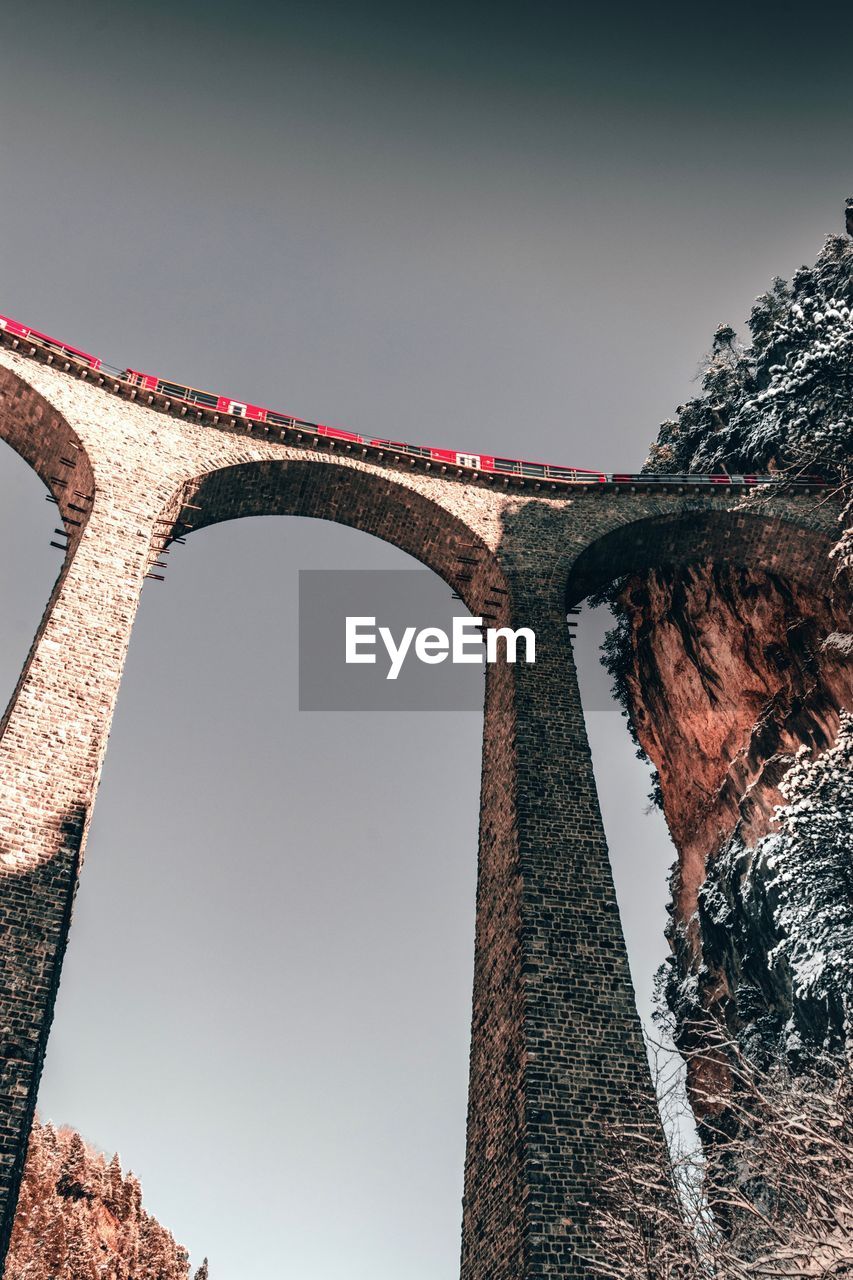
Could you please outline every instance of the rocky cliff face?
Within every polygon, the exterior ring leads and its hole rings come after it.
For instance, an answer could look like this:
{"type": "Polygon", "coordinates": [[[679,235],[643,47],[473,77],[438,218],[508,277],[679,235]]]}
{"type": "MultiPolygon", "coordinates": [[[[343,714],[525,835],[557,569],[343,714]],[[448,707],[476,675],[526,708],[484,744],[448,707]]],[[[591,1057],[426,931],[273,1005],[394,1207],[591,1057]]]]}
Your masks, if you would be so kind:
{"type": "MultiPolygon", "coordinates": [[[[799,769],[798,802],[808,784],[807,764],[832,759],[843,776],[850,730],[843,713],[853,707],[853,639],[847,593],[830,600],[760,569],[703,564],[679,571],[659,571],[624,583],[619,594],[624,690],[637,740],[658,770],[660,797],[679,856],[673,877],[670,936],[674,956],[667,994],[686,1048],[690,1041],[689,1026],[711,1013],[754,1049],[795,1051],[801,1043],[836,1047],[845,1040],[847,1011],[839,986],[840,968],[823,1000],[797,982],[789,954],[792,941],[813,937],[818,920],[805,909],[815,892],[810,879],[822,875],[821,893],[834,895],[827,878],[832,865],[836,904],[847,903],[853,921],[851,834],[847,827],[822,827],[815,812],[813,865],[800,870],[791,887],[805,908],[794,919],[776,881],[786,852],[778,836],[768,845],[768,834],[782,831],[793,802],[792,768],[799,769]]],[[[812,966],[820,965],[819,947],[812,948],[812,966]]],[[[838,786],[836,800],[843,809],[844,784],[838,786]]],[[[839,938],[848,926],[838,918],[839,938]]]]}
{"type": "Polygon", "coordinates": [[[835,1050],[851,1043],[853,951],[853,719],[853,622],[851,618],[853,531],[853,243],[832,235],[814,264],[759,297],[750,318],[751,345],[742,345],[728,326],[718,328],[698,395],[662,426],[646,466],[651,472],[777,471],[781,480],[804,472],[833,478],[848,499],[835,550],[836,582],[831,599],[761,568],[699,564],[683,570],[659,570],[618,583],[607,596],[618,618],[605,657],[639,746],[657,767],[656,799],[662,804],[679,855],[672,882],[670,939],[673,952],[666,992],[682,1048],[694,1047],[693,1025],[711,1015],[760,1059],[781,1050],[793,1061],[813,1047],[835,1050]]]}
{"type": "MultiPolygon", "coordinates": [[[[80,1135],[69,1129],[57,1130],[36,1120],[33,1128],[4,1280],[189,1280],[189,1257],[168,1231],[142,1208],[140,1183],[131,1173],[123,1174],[117,1155],[109,1163],[103,1155],[85,1144],[80,1135]]],[[[207,1280],[207,1262],[196,1273],[195,1280],[207,1280]]]]}

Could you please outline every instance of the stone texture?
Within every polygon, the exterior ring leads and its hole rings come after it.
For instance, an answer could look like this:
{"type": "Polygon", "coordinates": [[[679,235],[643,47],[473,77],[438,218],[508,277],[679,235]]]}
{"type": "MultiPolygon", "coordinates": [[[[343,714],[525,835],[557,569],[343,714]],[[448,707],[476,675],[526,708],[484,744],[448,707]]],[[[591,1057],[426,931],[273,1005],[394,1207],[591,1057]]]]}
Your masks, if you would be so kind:
{"type": "Polygon", "coordinates": [[[81,860],[127,645],[145,573],[164,543],[208,524],[253,514],[302,514],[337,520],[387,539],[432,567],[480,614],[486,599],[502,599],[498,622],[536,627],[537,663],[530,667],[493,667],[487,679],[462,1264],[462,1280],[568,1280],[585,1275],[586,1213],[604,1123],[619,1116],[627,1092],[651,1092],[606,851],[564,608],[620,573],[701,558],[742,565],[760,561],[820,590],[836,512],[810,497],[667,488],[567,488],[459,474],[377,449],[331,445],[313,437],[185,412],[156,396],[144,406],[125,384],[54,366],[43,351],[15,351],[4,338],[0,355],[0,433],[43,476],[68,522],[69,551],[2,727],[0,742],[0,1140],[0,1255],[8,1240],[81,860]]]}

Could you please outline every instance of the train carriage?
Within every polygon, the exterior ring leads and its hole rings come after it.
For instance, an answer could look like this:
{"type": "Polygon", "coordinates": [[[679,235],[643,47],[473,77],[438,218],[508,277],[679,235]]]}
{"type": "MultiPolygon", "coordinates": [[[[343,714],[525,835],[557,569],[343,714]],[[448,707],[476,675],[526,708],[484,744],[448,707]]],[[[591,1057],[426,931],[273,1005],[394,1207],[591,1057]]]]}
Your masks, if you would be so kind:
{"type": "Polygon", "coordinates": [[[787,476],[781,474],[763,475],[718,472],[704,475],[673,475],[634,473],[608,473],[553,464],[442,449],[393,440],[367,437],[345,429],[311,422],[260,406],[174,382],[130,368],[114,369],[97,357],[22,324],[7,316],[0,315],[0,329],[18,338],[34,342],[96,371],[100,370],[152,394],[160,394],[175,402],[254,423],[303,430],[320,438],[372,447],[411,457],[424,458],[445,467],[462,468],[474,474],[492,474],[564,484],[652,485],[656,484],[753,486],[783,482],[812,486],[826,485],[824,477],[811,475],[787,476]]]}
{"type": "Polygon", "coordinates": [[[17,337],[37,341],[41,345],[53,351],[66,355],[82,362],[94,370],[98,370],[101,366],[101,360],[97,357],[42,333],[8,317],[0,315],[0,329],[7,331],[17,337]]]}

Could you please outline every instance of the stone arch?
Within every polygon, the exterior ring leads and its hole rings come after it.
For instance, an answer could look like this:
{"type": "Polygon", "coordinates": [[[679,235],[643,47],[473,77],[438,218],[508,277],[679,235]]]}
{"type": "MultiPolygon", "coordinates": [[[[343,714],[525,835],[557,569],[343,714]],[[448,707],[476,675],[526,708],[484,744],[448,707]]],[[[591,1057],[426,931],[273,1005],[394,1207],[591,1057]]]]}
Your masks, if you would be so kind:
{"type": "Polygon", "coordinates": [[[4,367],[0,365],[0,437],[36,472],[55,500],[66,530],[67,546],[63,562],[18,680],[0,721],[0,736],[5,729],[12,708],[29,671],[49,617],[90,514],[95,492],[93,471],[88,454],[79,437],[63,415],[31,386],[4,367]]]}
{"type": "Polygon", "coordinates": [[[844,614],[846,584],[837,579],[831,553],[837,538],[836,509],[783,495],[730,510],[682,510],[619,524],[588,545],[570,562],[564,580],[569,607],[620,578],[640,579],[624,597],[632,648],[625,671],[632,726],[658,773],[664,812],[681,861],[673,892],[678,920],[689,921],[695,911],[708,857],[736,830],[748,844],[767,832],[781,797],[776,788],[785,764],[800,743],[822,752],[834,739],[840,709],[849,704],[853,682],[847,662],[822,655],[822,642],[844,614]],[[760,611],[742,610],[743,599],[759,600],[760,611]]]}
{"type": "Polygon", "coordinates": [[[94,478],[92,465],[84,445],[65,417],[33,387],[0,364],[0,437],[35,470],[56,501],[66,525],[69,547],[72,551],[83,534],[94,495],[94,478]]]}
{"type": "Polygon", "coordinates": [[[183,484],[161,511],[162,528],[171,528],[171,536],[243,517],[277,515],[304,516],[330,520],[378,537],[417,559],[453,587],[474,612],[478,590],[488,582],[505,583],[504,574],[497,557],[467,521],[420,490],[400,483],[393,474],[375,474],[334,460],[286,459],[243,462],[204,473],[183,484]]]}
{"type": "Polygon", "coordinates": [[[557,571],[563,575],[566,603],[570,608],[619,577],[658,568],[674,568],[704,560],[720,560],[746,567],[759,563],[765,571],[828,591],[833,581],[833,568],[829,555],[835,540],[826,521],[809,517],[801,508],[777,503],[751,509],[697,510],[686,507],[671,513],[625,521],[587,544],[577,556],[564,558],[557,571]]]}

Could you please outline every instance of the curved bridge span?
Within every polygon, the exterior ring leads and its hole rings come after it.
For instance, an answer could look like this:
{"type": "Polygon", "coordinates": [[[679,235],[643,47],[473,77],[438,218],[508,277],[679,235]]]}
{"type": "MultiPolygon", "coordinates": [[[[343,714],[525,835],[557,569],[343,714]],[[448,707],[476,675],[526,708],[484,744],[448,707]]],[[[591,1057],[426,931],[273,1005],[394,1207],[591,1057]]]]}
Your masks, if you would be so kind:
{"type": "Polygon", "coordinates": [[[709,485],[689,477],[660,482],[550,484],[531,477],[491,475],[468,466],[435,467],[431,459],[227,415],[214,422],[211,414],[86,366],[35,343],[14,346],[6,333],[0,345],[0,435],[38,472],[59,508],[68,542],[64,562],[0,731],[0,1262],[7,1246],[83,853],[119,682],[143,582],[168,542],[210,524],[251,515],[286,514],[328,518],[377,535],[421,560],[452,586],[475,615],[537,631],[537,663],[487,668],[470,1077],[461,1280],[574,1280],[588,1273],[586,1212],[604,1127],[619,1117],[626,1093],[643,1093],[654,1106],[609,866],[566,620],[566,608],[615,577],[634,570],[706,559],[752,564],[830,589],[828,553],[837,531],[838,507],[825,492],[785,491],[780,485],[709,485]]]}

